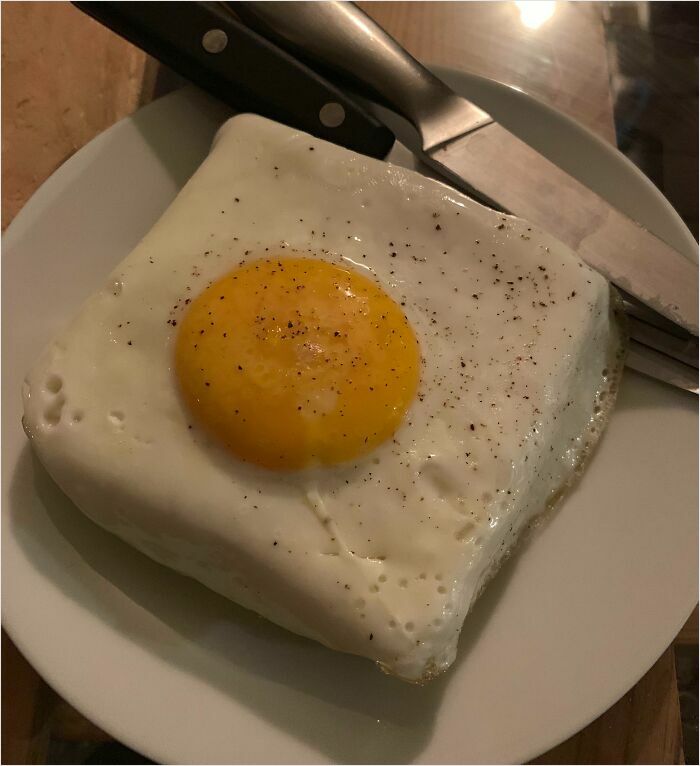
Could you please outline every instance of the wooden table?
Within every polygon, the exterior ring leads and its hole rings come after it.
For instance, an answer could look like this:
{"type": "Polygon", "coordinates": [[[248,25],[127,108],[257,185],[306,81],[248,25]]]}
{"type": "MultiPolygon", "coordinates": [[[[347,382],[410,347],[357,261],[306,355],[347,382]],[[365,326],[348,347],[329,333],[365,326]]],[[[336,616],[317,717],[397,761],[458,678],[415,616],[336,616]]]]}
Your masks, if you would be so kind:
{"type": "MultiPolygon", "coordinates": [[[[64,3],[20,3],[2,4],[2,182],[2,225],[4,229],[35,190],[60,164],[97,134],[152,99],[158,64],[64,3]]],[[[422,61],[464,69],[516,85],[579,120],[607,140],[615,141],[610,59],[603,20],[609,4],[368,2],[360,4],[422,61]]],[[[536,763],[683,763],[683,755],[673,647],[668,649],[644,678],[609,711],[577,735],[538,759],[536,763]]],[[[46,763],[49,738],[72,742],[101,741],[108,738],[48,688],[3,633],[3,716],[2,763],[46,763]]],[[[677,640],[697,645],[697,610],[677,640]]],[[[622,20],[643,12],[643,3],[628,3],[622,20]]]]}

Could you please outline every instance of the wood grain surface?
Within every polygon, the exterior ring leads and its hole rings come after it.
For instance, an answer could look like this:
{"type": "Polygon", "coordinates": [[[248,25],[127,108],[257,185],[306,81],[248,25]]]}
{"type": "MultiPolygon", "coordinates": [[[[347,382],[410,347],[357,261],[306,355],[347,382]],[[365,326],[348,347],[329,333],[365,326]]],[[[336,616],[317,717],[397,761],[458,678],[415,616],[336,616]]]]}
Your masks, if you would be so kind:
{"type": "MultiPolygon", "coordinates": [[[[157,64],[64,2],[2,3],[2,225],[4,229],[39,185],[65,160],[96,135],[152,98],[157,64]]],[[[523,10],[514,3],[364,2],[360,4],[418,58],[426,62],[460,68],[512,84],[571,115],[609,141],[614,141],[614,125],[601,3],[558,3],[552,16],[535,29],[524,24],[523,10]]],[[[585,729],[534,763],[683,763],[682,743],[673,649],[669,649],[628,695],[585,729]]],[[[49,740],[99,742],[108,737],[49,689],[3,633],[2,722],[2,763],[46,763],[49,740]]],[[[685,645],[698,644],[697,610],[678,638],[685,645]]]]}
{"type": "Polygon", "coordinates": [[[147,57],[144,53],[99,25],[66,3],[40,2],[2,3],[2,229],[6,227],[35,189],[61,164],[96,135],[122,118],[134,112],[149,96],[147,57]]]}

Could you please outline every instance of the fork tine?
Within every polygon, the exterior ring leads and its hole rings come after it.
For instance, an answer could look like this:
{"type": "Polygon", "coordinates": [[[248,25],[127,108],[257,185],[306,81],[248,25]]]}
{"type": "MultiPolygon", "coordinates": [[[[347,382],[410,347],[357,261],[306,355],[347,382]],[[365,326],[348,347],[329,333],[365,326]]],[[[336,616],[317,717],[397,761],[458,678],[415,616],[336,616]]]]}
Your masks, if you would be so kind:
{"type": "Polygon", "coordinates": [[[632,338],[630,344],[626,361],[626,365],[631,368],[672,385],[689,391],[698,394],[698,371],[697,367],[690,366],[649,346],[647,346],[632,338]]]}
{"type": "Polygon", "coordinates": [[[623,299],[623,304],[625,312],[628,316],[632,316],[665,332],[672,336],[682,339],[696,337],[681,327],[618,288],[618,291],[623,299]]]}
{"type": "Polygon", "coordinates": [[[685,338],[680,338],[628,314],[628,326],[630,337],[642,344],[677,360],[691,367],[698,368],[698,338],[688,334],[685,338]]]}

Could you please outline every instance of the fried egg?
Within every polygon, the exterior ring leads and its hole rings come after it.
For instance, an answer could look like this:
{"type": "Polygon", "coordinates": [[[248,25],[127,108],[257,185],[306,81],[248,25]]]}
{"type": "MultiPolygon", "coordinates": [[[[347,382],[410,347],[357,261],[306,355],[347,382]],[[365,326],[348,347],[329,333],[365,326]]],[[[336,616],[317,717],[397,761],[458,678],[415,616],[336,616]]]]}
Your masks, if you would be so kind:
{"type": "Polygon", "coordinates": [[[364,157],[257,116],[237,115],[222,126],[207,158],[143,241],[121,262],[29,372],[24,387],[24,425],[35,452],[55,481],[85,514],[147,555],[292,631],[337,650],[366,657],[408,681],[427,681],[454,662],[460,630],[478,595],[520,536],[571,485],[605,424],[620,373],[622,340],[609,284],[557,240],[516,218],[500,215],[417,173],[364,157]]]}

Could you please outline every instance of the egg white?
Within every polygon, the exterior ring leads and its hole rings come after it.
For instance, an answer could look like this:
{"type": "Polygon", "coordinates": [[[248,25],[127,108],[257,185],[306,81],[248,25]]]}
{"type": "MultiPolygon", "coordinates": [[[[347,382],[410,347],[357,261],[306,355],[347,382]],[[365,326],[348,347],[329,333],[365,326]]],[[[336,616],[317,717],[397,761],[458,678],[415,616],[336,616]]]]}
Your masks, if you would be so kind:
{"type": "Polygon", "coordinates": [[[604,425],[621,367],[621,342],[608,284],[560,243],[522,221],[489,211],[449,188],[413,172],[364,157],[253,115],[238,115],[223,125],[206,160],[148,235],[87,302],[69,328],[49,346],[27,377],[25,388],[25,428],[45,468],[83,512],[148,555],[291,630],[337,649],[371,658],[387,670],[409,680],[427,680],[453,663],[460,629],[474,601],[522,531],[569,486],[604,425]],[[274,472],[238,461],[201,433],[181,401],[173,371],[173,346],[178,320],[190,299],[244,260],[287,253],[343,263],[377,280],[403,308],[419,340],[423,360],[419,393],[396,436],[360,461],[302,472],[274,472]]]}

